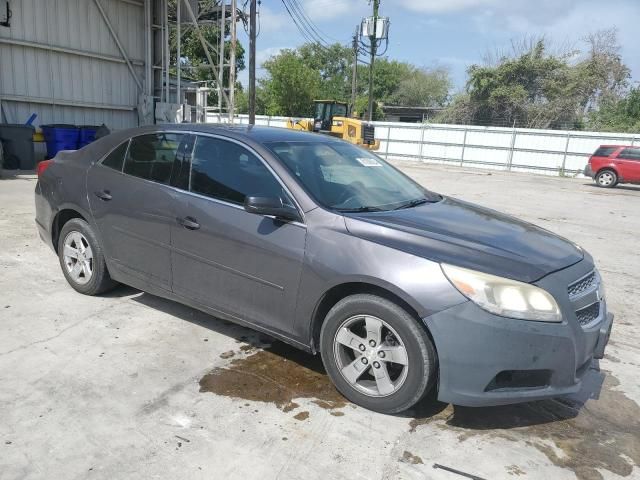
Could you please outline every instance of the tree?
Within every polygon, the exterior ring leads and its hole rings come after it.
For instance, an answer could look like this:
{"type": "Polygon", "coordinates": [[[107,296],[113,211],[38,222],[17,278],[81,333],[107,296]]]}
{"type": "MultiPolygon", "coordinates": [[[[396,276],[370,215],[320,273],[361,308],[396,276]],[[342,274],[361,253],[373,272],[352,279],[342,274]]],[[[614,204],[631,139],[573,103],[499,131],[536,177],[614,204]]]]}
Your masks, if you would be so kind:
{"type": "Polygon", "coordinates": [[[604,105],[613,105],[624,96],[628,84],[629,70],[620,59],[615,30],[605,30],[591,35],[585,39],[589,47],[585,53],[577,50],[551,54],[544,38],[528,42],[514,43],[514,52],[509,55],[502,54],[497,61],[469,67],[465,92],[457,96],[437,120],[441,122],[537,128],[581,128],[589,114],[604,105]]]}
{"type": "Polygon", "coordinates": [[[448,99],[451,83],[448,71],[444,69],[435,69],[431,70],[422,68],[424,69],[415,69],[408,74],[405,78],[400,81],[397,89],[391,97],[389,101],[395,105],[405,106],[428,107],[441,107],[445,105],[448,99]]]}
{"type": "Polygon", "coordinates": [[[351,94],[352,50],[337,43],[327,47],[323,47],[315,43],[307,43],[298,48],[297,52],[300,58],[307,68],[319,72],[321,82],[318,94],[324,99],[331,99],[345,101],[349,99],[351,94]]]}
{"type": "Polygon", "coordinates": [[[631,89],[629,93],[625,98],[619,99],[609,99],[602,102],[599,109],[590,113],[587,123],[587,128],[598,131],[606,131],[636,133],[640,133],[640,87],[631,89]]]}
{"type": "MultiPolygon", "coordinates": [[[[415,67],[405,62],[401,62],[384,58],[380,58],[375,60],[374,67],[374,99],[379,102],[388,103],[391,99],[398,89],[402,81],[409,76],[415,67]]],[[[358,68],[358,95],[368,95],[368,83],[369,69],[368,68],[358,68]]]]}
{"type": "Polygon", "coordinates": [[[308,68],[300,54],[294,50],[285,50],[263,63],[263,67],[267,72],[266,78],[260,80],[259,104],[267,115],[305,116],[312,116],[314,107],[313,101],[320,91],[321,77],[319,71],[308,68]]]}

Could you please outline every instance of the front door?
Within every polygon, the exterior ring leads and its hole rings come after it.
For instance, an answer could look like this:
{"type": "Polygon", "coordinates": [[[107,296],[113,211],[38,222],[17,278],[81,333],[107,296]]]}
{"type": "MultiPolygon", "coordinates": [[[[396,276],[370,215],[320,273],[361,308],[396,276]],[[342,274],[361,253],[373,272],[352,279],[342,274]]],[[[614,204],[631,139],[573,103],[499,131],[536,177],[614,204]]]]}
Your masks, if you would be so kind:
{"type": "Polygon", "coordinates": [[[134,137],[129,144],[121,145],[102,161],[92,167],[88,176],[88,191],[93,215],[96,220],[111,269],[125,277],[129,283],[142,288],[149,284],[169,291],[171,284],[170,232],[175,219],[174,208],[174,191],[168,184],[175,155],[182,135],[162,132],[134,137]]]}
{"type": "Polygon", "coordinates": [[[637,147],[633,148],[625,148],[619,153],[616,159],[616,164],[618,165],[620,174],[625,182],[640,183],[640,148],[637,147]]]}
{"type": "Polygon", "coordinates": [[[277,331],[290,333],[304,254],[306,226],[298,222],[287,223],[275,219],[246,212],[242,206],[246,196],[279,197],[290,203],[290,198],[269,168],[252,152],[234,141],[208,136],[197,136],[192,156],[189,191],[180,195],[177,210],[177,218],[172,229],[173,291],[178,294],[222,313],[277,331]]]}

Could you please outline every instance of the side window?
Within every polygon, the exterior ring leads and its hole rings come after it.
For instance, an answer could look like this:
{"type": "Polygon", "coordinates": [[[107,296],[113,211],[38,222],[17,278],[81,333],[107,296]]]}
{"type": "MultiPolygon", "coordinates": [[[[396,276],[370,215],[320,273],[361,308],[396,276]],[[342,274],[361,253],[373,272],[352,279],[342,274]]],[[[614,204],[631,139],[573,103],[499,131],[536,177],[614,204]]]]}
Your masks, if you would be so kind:
{"type": "Polygon", "coordinates": [[[177,151],[172,169],[170,185],[185,190],[189,190],[190,163],[196,136],[189,134],[184,136],[177,151]]]}
{"type": "Polygon", "coordinates": [[[122,171],[124,159],[126,153],[129,142],[128,140],[121,144],[106,157],[105,157],[101,164],[118,171],[122,171]]]}
{"type": "Polygon", "coordinates": [[[124,166],[124,173],[145,179],[154,181],[159,183],[168,184],[171,176],[171,172],[181,138],[184,136],[179,134],[159,132],[159,133],[144,135],[132,138],[124,166]]]}
{"type": "Polygon", "coordinates": [[[192,158],[191,179],[190,188],[192,192],[218,199],[238,204],[243,204],[246,196],[278,197],[289,203],[280,184],[269,170],[258,158],[245,148],[233,142],[208,137],[198,136],[192,158]]]}
{"type": "Polygon", "coordinates": [[[633,160],[640,161],[640,148],[627,148],[622,150],[618,156],[619,159],[628,159],[633,160]]]}

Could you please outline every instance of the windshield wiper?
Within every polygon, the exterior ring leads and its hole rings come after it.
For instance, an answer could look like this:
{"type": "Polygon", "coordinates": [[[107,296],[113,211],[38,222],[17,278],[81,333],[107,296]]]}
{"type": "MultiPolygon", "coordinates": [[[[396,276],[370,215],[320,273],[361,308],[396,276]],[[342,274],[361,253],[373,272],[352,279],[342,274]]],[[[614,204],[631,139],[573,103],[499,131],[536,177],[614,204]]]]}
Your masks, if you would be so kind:
{"type": "Polygon", "coordinates": [[[419,198],[421,199],[416,199],[405,203],[394,209],[395,210],[397,210],[411,208],[427,203],[433,203],[433,200],[432,200],[425,198],[419,198]]]}
{"type": "Polygon", "coordinates": [[[378,207],[368,206],[364,206],[362,207],[350,209],[338,209],[339,212],[344,213],[358,213],[377,212],[384,211],[384,210],[378,207]]]}

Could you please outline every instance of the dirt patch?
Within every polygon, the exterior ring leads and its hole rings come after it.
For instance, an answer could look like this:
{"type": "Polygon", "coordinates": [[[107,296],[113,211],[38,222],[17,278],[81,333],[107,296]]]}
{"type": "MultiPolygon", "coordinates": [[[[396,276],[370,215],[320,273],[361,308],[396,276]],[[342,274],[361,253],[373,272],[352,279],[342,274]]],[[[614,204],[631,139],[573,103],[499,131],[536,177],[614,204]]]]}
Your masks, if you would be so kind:
{"type": "Polygon", "coordinates": [[[419,456],[415,455],[408,451],[404,451],[403,456],[399,459],[401,462],[413,464],[413,465],[424,464],[423,460],[419,456]]]}
{"type": "Polygon", "coordinates": [[[295,419],[301,421],[303,421],[309,418],[309,412],[307,411],[302,411],[295,415],[294,416],[295,419]]]}
{"type": "Polygon", "coordinates": [[[416,418],[410,421],[410,431],[415,431],[418,426],[433,422],[442,428],[459,431],[459,441],[479,435],[505,438],[514,441],[523,441],[546,455],[551,462],[558,466],[572,470],[580,480],[599,480],[603,478],[599,470],[606,470],[624,477],[632,474],[634,466],[640,466],[640,406],[616,389],[620,382],[609,373],[590,371],[588,375],[592,397],[584,401],[564,399],[556,399],[502,407],[480,408],[468,408],[447,406],[427,417],[416,410],[416,418]],[[596,386],[603,381],[602,388],[596,386]]]}
{"type": "Polygon", "coordinates": [[[347,402],[337,391],[325,373],[320,358],[306,353],[280,342],[275,342],[264,349],[258,349],[250,344],[240,347],[241,351],[250,354],[246,357],[233,359],[228,366],[214,369],[200,380],[200,391],[231,397],[274,404],[286,413],[300,406],[292,400],[299,398],[312,398],[319,407],[331,410],[345,407],[347,402]]]}

